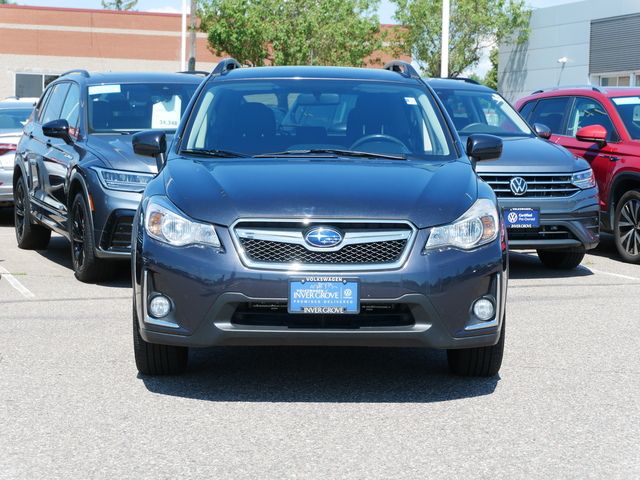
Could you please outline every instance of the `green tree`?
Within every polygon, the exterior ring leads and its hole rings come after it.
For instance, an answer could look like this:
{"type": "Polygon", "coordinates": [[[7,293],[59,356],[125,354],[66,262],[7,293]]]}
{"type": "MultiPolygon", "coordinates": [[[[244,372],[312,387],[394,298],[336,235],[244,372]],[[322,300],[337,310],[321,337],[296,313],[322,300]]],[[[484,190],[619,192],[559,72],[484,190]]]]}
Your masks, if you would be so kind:
{"type": "Polygon", "coordinates": [[[365,57],[382,46],[379,21],[376,12],[379,0],[209,0],[200,2],[199,9],[201,28],[208,33],[209,47],[218,55],[229,54],[241,62],[256,65],[270,64],[275,65],[363,65],[365,57]]]}
{"type": "MultiPolygon", "coordinates": [[[[520,45],[528,39],[530,11],[525,4],[525,0],[451,0],[449,54],[449,76],[459,76],[464,70],[479,63],[483,49],[496,46],[499,42],[512,42],[520,45]]],[[[406,29],[400,37],[401,46],[406,50],[411,52],[423,71],[430,76],[440,77],[441,41],[441,20],[442,0],[394,0],[397,6],[395,17],[406,29]]]]}
{"type": "Polygon", "coordinates": [[[12,4],[13,2],[9,0],[0,0],[0,5],[12,4]]]}
{"type": "Polygon", "coordinates": [[[491,68],[487,73],[484,79],[483,83],[487,86],[497,91],[498,83],[498,48],[493,47],[491,51],[489,57],[491,64],[491,68]]]}
{"type": "Polygon", "coordinates": [[[102,0],[101,2],[103,9],[118,10],[132,10],[137,4],[139,0],[102,0]]]}

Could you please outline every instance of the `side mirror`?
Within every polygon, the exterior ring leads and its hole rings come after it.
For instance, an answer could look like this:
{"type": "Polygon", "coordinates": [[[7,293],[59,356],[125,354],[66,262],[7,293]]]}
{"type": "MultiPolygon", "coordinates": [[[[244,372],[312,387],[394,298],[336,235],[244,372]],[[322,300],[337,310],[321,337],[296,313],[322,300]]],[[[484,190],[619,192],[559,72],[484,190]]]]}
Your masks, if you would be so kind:
{"type": "Polygon", "coordinates": [[[42,126],[43,134],[48,137],[55,138],[59,138],[63,140],[68,144],[74,143],[69,133],[69,125],[66,119],[56,119],[58,120],[53,120],[46,123],[42,126]]]}
{"type": "Polygon", "coordinates": [[[595,142],[601,145],[606,144],[607,130],[602,126],[597,124],[580,128],[576,133],[576,139],[580,141],[587,142],[595,142]]]}
{"type": "Polygon", "coordinates": [[[534,123],[533,128],[537,136],[545,140],[550,138],[552,134],[550,128],[543,124],[539,123],[534,123]]]}
{"type": "Polygon", "coordinates": [[[153,157],[156,159],[158,170],[160,172],[166,162],[166,155],[167,145],[165,132],[160,130],[148,130],[133,134],[132,141],[133,150],[136,154],[153,157]]]}
{"type": "Polygon", "coordinates": [[[473,134],[468,137],[466,147],[466,154],[471,160],[475,170],[475,163],[479,161],[491,160],[498,159],[501,155],[503,147],[502,139],[494,135],[482,134],[473,134]]]}

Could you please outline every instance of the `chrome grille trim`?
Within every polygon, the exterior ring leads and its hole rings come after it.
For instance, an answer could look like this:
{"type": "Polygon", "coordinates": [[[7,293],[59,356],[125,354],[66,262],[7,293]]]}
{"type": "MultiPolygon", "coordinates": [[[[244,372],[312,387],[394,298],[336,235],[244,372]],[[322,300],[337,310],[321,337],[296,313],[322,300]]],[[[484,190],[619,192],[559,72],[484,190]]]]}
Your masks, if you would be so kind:
{"type": "Polygon", "coordinates": [[[367,220],[358,219],[304,218],[267,219],[261,218],[242,218],[233,223],[230,228],[231,238],[242,262],[246,267],[254,269],[299,272],[346,271],[354,272],[398,269],[404,265],[412,249],[418,229],[408,221],[371,219],[367,220]],[[400,241],[405,244],[401,254],[395,261],[380,263],[312,263],[304,264],[293,262],[287,263],[260,261],[250,258],[243,246],[242,240],[251,241],[264,241],[301,246],[310,252],[317,252],[331,254],[339,251],[346,246],[358,246],[365,247],[365,244],[400,241]],[[316,226],[326,225],[338,228],[346,224],[359,225],[375,224],[380,225],[389,224],[407,226],[401,230],[397,228],[386,230],[379,229],[368,231],[350,230],[344,231],[344,239],[339,245],[325,248],[314,247],[306,243],[304,239],[304,230],[316,226]],[[278,228],[241,227],[249,223],[279,223],[278,228]],[[291,228],[282,228],[282,224],[291,224],[291,228]],[[304,228],[299,227],[304,224],[304,228]]]}
{"type": "Polygon", "coordinates": [[[541,173],[529,174],[507,173],[481,173],[480,176],[485,182],[489,184],[499,198],[532,198],[567,197],[572,196],[581,189],[571,183],[572,174],[562,173],[541,173]],[[515,177],[521,177],[527,182],[528,188],[527,192],[522,195],[517,195],[513,194],[509,186],[510,180],[515,177]]]}

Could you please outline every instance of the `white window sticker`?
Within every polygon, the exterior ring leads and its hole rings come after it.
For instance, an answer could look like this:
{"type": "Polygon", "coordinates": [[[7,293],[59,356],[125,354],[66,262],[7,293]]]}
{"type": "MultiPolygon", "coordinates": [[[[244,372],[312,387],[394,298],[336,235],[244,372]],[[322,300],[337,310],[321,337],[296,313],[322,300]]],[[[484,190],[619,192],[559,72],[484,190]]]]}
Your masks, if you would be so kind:
{"type": "Polygon", "coordinates": [[[121,86],[118,84],[110,84],[106,85],[92,85],[88,87],[88,94],[91,95],[107,94],[116,93],[121,93],[121,86]]]}
{"type": "Polygon", "coordinates": [[[617,105],[636,105],[640,104],[640,97],[634,96],[632,97],[623,97],[613,98],[612,101],[617,105]]]}
{"type": "Polygon", "coordinates": [[[407,105],[417,105],[417,102],[415,98],[413,97],[404,97],[405,101],[407,105]]]}
{"type": "Polygon", "coordinates": [[[180,120],[181,106],[181,100],[179,96],[175,95],[165,100],[154,104],[152,110],[152,124],[151,128],[156,129],[177,129],[180,120]]]}

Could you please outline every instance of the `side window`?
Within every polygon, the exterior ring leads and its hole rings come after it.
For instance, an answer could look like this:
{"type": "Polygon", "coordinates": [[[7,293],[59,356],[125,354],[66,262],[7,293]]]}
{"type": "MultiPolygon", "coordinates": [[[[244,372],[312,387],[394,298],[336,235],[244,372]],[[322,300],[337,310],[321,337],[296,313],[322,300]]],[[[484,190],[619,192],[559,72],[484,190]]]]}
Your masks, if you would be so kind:
{"type": "Polygon", "coordinates": [[[577,97],[571,112],[567,128],[569,136],[575,136],[579,129],[586,126],[597,125],[603,126],[607,131],[607,140],[612,141],[617,141],[619,139],[611,120],[604,107],[597,101],[593,99],[584,97],[577,97]]]}
{"type": "Polygon", "coordinates": [[[41,121],[46,103],[51,95],[53,88],[48,88],[41,97],[36,107],[36,112],[34,116],[34,117],[38,122],[42,122],[41,121]]]}
{"type": "Polygon", "coordinates": [[[42,114],[41,123],[46,123],[52,120],[59,119],[63,104],[69,87],[69,83],[62,83],[55,86],[44,108],[44,112],[42,114]]]}
{"type": "Polygon", "coordinates": [[[68,121],[70,128],[70,134],[75,137],[77,137],[80,105],[80,88],[75,84],[70,84],[68,92],[61,111],[60,118],[65,119],[68,121]]]}
{"type": "MultiPolygon", "coordinates": [[[[530,101],[525,104],[522,108],[519,113],[525,120],[529,121],[529,118],[536,104],[536,101],[530,101]]],[[[528,122],[531,123],[533,122],[528,122]]]]}
{"type": "Polygon", "coordinates": [[[555,97],[553,98],[543,99],[538,102],[533,111],[529,120],[529,124],[540,123],[545,125],[550,129],[553,134],[560,135],[565,135],[563,128],[564,119],[566,114],[568,104],[570,100],[570,97],[555,97]]]}

